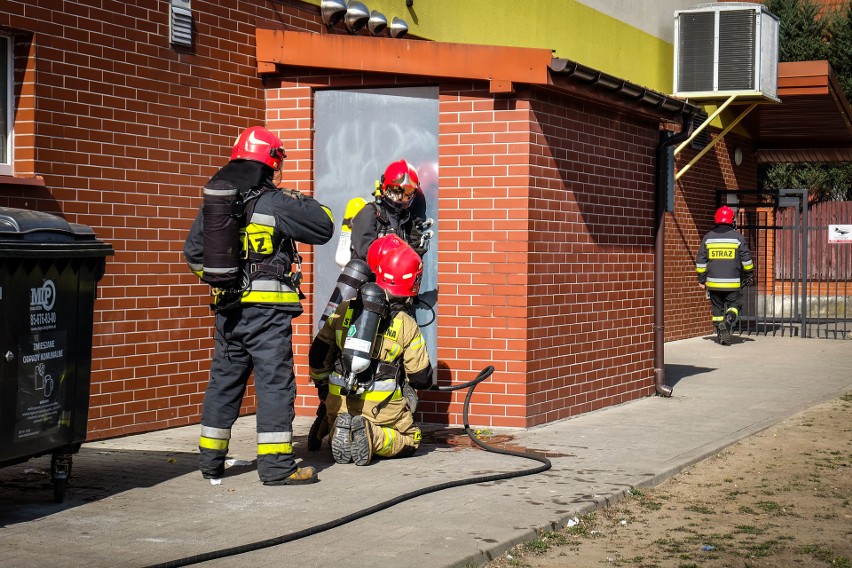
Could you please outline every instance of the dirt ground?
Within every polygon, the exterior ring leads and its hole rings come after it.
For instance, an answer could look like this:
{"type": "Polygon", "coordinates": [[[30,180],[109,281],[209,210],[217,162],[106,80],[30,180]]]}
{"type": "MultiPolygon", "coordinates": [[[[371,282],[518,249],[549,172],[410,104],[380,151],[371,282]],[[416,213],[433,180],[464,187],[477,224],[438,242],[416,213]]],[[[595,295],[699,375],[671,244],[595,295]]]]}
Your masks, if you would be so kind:
{"type": "Polygon", "coordinates": [[[822,567],[852,568],[852,392],[842,397],[807,410],[775,426],[739,442],[719,454],[694,465],[656,487],[634,491],[632,495],[613,506],[577,519],[577,524],[553,533],[546,533],[487,564],[487,568],[524,567],[550,568],[612,566],[638,568],[695,568],[718,567],[755,568],[822,567]]]}

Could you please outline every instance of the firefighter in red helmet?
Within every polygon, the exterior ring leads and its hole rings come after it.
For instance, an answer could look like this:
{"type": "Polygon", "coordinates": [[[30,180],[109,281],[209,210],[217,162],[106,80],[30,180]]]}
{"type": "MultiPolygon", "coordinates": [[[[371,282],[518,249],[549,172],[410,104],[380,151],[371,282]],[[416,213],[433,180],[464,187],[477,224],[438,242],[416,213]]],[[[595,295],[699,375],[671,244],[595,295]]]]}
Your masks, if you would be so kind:
{"type": "Polygon", "coordinates": [[[715,213],[715,227],[703,237],[696,259],[696,269],[699,285],[704,288],[711,303],[711,319],[716,330],[720,345],[730,345],[733,330],[738,321],[742,303],[742,286],[752,285],[754,266],[746,238],[734,228],[734,212],[730,207],[722,206],[715,213]]]}
{"type": "Polygon", "coordinates": [[[422,219],[413,215],[410,208],[421,188],[418,172],[410,163],[403,159],[389,164],[377,184],[376,200],[362,208],[352,221],[351,248],[351,258],[366,260],[366,254],[373,242],[378,238],[388,234],[396,234],[411,246],[421,257],[427,252],[430,233],[428,230],[432,223],[431,219],[422,219]]]}
{"type": "Polygon", "coordinates": [[[327,243],[333,235],[334,227],[331,211],[315,200],[296,191],[278,188],[285,151],[280,139],[264,127],[255,126],[244,130],[236,139],[230,159],[205,185],[203,203],[185,241],[184,254],[190,269],[213,288],[215,319],[215,342],[209,380],[202,404],[199,467],[204,478],[216,480],[223,477],[233,422],[237,419],[250,374],[254,373],[257,404],[257,472],[264,485],[291,485],[317,482],[317,477],[314,467],[297,467],[293,451],[292,428],[296,387],[293,370],[292,319],[302,313],[298,268],[300,260],[295,242],[317,245],[327,243]],[[210,251],[220,247],[235,250],[233,267],[212,266],[210,251]],[[233,223],[233,243],[215,233],[219,223],[233,223]],[[207,199],[232,194],[233,202],[210,207],[207,199]],[[232,282],[218,279],[230,271],[234,273],[232,282]],[[225,211],[217,217],[211,216],[217,211],[225,211]]]}
{"type": "Polygon", "coordinates": [[[340,304],[314,339],[309,354],[310,375],[319,391],[325,395],[326,425],[321,436],[330,431],[332,455],[337,463],[369,464],[374,455],[385,458],[411,456],[420,445],[421,432],[414,422],[410,399],[404,392],[408,388],[425,389],[431,386],[433,372],[424,339],[416,322],[401,306],[410,298],[418,294],[424,265],[418,254],[406,243],[386,243],[380,238],[373,247],[384,248],[383,254],[375,250],[371,255],[376,281],[363,286],[377,285],[384,292],[389,307],[377,325],[377,333],[369,350],[370,363],[354,388],[346,383],[346,339],[353,333],[365,311],[361,295],[340,304]]]}

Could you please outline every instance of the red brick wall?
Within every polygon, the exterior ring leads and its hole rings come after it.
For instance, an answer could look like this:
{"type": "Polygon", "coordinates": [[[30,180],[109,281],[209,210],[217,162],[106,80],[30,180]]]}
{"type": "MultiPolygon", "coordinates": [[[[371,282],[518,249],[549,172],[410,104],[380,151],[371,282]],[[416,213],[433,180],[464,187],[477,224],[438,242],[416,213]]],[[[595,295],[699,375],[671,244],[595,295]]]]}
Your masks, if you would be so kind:
{"type": "MultiPolygon", "coordinates": [[[[196,32],[194,52],[169,47],[167,1],[67,3],[59,12],[49,0],[0,3],[0,28],[16,32],[16,164],[18,176],[41,176],[43,187],[0,178],[0,205],[53,212],[93,228],[99,238],[115,247],[96,300],[89,438],[94,439],[197,423],[212,352],[212,325],[206,288],[187,271],[182,254],[183,240],[200,203],[200,186],[227,160],[234,138],[246,126],[265,123],[287,141],[284,182],[309,194],[313,191],[312,88],[431,83],[431,79],[312,73],[262,80],[253,58],[255,25],[270,22],[302,30],[321,32],[318,10],[290,0],[238,3],[239,11],[199,0],[192,3],[196,32]]],[[[483,83],[442,83],[440,99],[440,204],[438,351],[441,385],[466,382],[487,365],[495,366],[494,376],[479,386],[469,417],[472,423],[491,426],[532,426],[650,394],[653,389],[653,166],[658,125],[541,90],[494,97],[483,83]]],[[[694,282],[694,252],[700,230],[709,229],[715,188],[738,179],[723,158],[706,158],[678,184],[678,212],[668,220],[667,299],[679,309],[667,315],[667,340],[695,335],[707,309],[697,291],[682,282],[694,282]]],[[[300,388],[298,413],[311,415],[317,402],[307,384],[307,354],[313,326],[307,314],[294,324],[296,367],[300,388]]],[[[465,392],[424,394],[421,421],[459,424],[465,392]]],[[[305,246],[306,314],[312,313],[312,250],[305,246]]],[[[254,412],[254,393],[250,388],[243,412],[254,412]]]]}
{"type": "MultiPolygon", "coordinates": [[[[717,191],[723,189],[756,189],[757,163],[748,140],[733,134],[727,134],[675,183],[675,214],[666,214],[665,321],[665,341],[671,341],[711,333],[713,329],[710,319],[710,305],[697,281],[695,270],[695,257],[704,234],[714,227],[713,218],[717,208],[716,197],[717,191]],[[734,164],[733,153],[738,146],[743,151],[743,162],[739,165],[734,164]]],[[[684,167],[698,152],[687,147],[678,157],[677,169],[684,167]]],[[[713,138],[717,137],[718,132],[710,132],[713,138]]]]}
{"type": "MultiPolygon", "coordinates": [[[[438,261],[441,298],[438,316],[438,356],[442,369],[439,384],[460,383],[471,380],[483,367],[494,366],[494,374],[478,386],[469,411],[470,421],[478,425],[528,427],[528,303],[527,290],[528,276],[530,111],[528,102],[522,99],[494,99],[484,84],[442,84],[439,111],[440,128],[439,149],[440,187],[439,219],[441,235],[438,261]]],[[[453,413],[452,422],[459,425],[465,391],[456,391],[453,397],[428,395],[423,408],[425,421],[446,422],[446,412],[453,413]]]]}
{"type": "Polygon", "coordinates": [[[565,97],[543,95],[534,103],[531,194],[529,320],[530,356],[530,422],[536,425],[648,395],[653,391],[653,287],[654,151],[658,137],[658,123],[640,120],[565,97]]]}
{"type": "MultiPolygon", "coordinates": [[[[198,422],[212,351],[212,326],[206,290],[187,269],[182,256],[183,240],[200,203],[200,186],[228,159],[235,136],[244,128],[265,121],[265,93],[254,59],[256,24],[270,22],[320,32],[319,10],[291,0],[229,3],[194,0],[192,4],[196,32],[194,52],[169,46],[169,3],[163,0],[58,2],[47,0],[5,0],[0,6],[0,30],[16,33],[16,175],[43,177],[44,187],[21,185],[0,178],[0,205],[58,213],[72,222],[91,226],[99,239],[112,245],[116,255],[107,259],[107,272],[99,286],[95,311],[92,386],[89,420],[90,440],[198,422]]],[[[296,159],[285,161],[284,179],[304,179],[305,163],[296,159]]],[[[245,412],[254,411],[253,390],[249,391],[245,412]]]]}

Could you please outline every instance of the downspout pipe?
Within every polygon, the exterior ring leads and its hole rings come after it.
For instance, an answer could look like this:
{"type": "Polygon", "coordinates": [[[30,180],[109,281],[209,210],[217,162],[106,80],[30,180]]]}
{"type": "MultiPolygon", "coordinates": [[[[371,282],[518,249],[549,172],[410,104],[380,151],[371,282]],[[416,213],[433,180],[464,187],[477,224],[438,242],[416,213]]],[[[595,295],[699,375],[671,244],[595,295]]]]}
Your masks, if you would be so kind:
{"type": "Polygon", "coordinates": [[[683,114],[683,124],[679,133],[673,134],[667,131],[661,131],[660,140],[656,149],[655,251],[654,262],[654,380],[656,395],[671,397],[673,388],[666,384],[664,348],[665,342],[664,278],[665,274],[665,211],[669,184],[674,184],[674,157],[670,155],[670,150],[688,138],[697,108],[693,107],[689,113],[683,114]]]}

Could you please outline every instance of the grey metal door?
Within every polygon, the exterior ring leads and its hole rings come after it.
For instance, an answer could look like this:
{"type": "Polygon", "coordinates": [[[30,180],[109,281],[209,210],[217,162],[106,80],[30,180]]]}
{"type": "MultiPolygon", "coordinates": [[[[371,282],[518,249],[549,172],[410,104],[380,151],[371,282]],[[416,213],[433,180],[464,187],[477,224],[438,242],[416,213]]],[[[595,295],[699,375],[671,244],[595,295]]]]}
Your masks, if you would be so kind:
{"type": "Polygon", "coordinates": [[[438,207],[438,87],[403,87],[386,89],[323,90],[315,92],[314,153],[315,194],[318,200],[332,208],[335,218],[335,235],[328,245],[316,248],[314,322],[318,324],[341,270],[335,261],[335,252],[340,236],[341,223],[347,203],[351,198],[360,196],[370,202],[377,183],[387,165],[400,159],[406,159],[417,168],[425,200],[425,215],[435,220],[430,247],[424,258],[424,274],[416,311],[416,317],[426,340],[433,368],[437,370],[437,255],[439,230],[438,207]]]}

